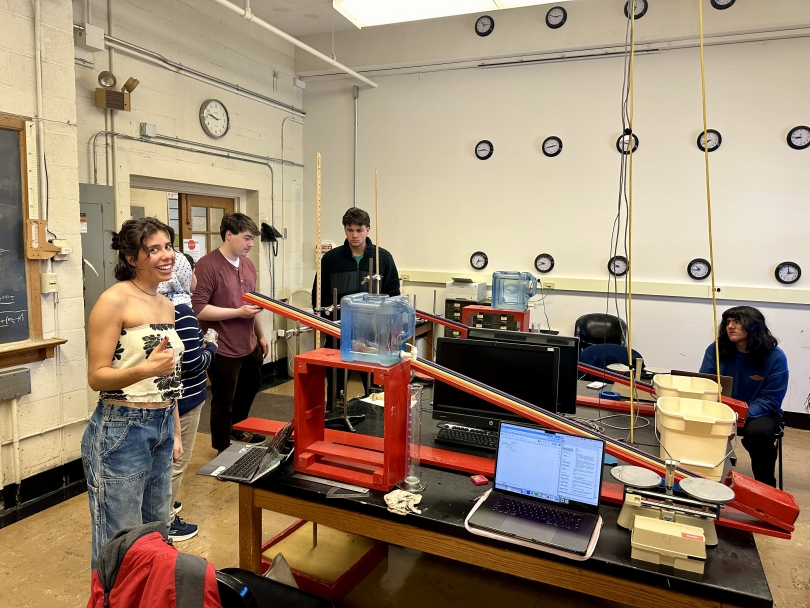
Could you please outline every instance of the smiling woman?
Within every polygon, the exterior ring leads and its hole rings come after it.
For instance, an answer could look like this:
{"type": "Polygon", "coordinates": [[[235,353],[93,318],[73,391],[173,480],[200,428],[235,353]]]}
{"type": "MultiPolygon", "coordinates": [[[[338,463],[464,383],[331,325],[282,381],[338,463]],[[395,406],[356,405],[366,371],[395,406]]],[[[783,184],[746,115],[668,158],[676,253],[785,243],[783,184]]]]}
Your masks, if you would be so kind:
{"type": "Polygon", "coordinates": [[[154,217],[126,221],[119,233],[113,233],[111,247],[118,252],[114,273],[119,282],[103,293],[91,311],[88,327],[88,384],[99,393],[99,401],[82,438],[82,460],[87,481],[92,525],[92,569],[101,546],[122,528],[170,519],[172,458],[177,459],[183,454],[174,402],[181,396],[181,363],[183,344],[174,327],[174,307],[169,299],[158,294],[158,284],[171,279],[176,254],[172,246],[173,230],[154,217]]]}

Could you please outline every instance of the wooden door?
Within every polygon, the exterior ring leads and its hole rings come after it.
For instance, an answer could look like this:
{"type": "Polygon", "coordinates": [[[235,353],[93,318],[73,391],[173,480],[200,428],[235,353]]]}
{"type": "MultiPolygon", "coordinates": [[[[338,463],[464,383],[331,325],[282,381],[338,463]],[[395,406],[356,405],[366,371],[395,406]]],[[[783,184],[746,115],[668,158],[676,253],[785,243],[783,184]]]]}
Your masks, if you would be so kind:
{"type": "Polygon", "coordinates": [[[181,251],[190,255],[196,261],[222,244],[222,240],[220,236],[220,224],[223,216],[234,212],[234,199],[200,195],[179,194],[179,213],[181,236],[181,251]]]}

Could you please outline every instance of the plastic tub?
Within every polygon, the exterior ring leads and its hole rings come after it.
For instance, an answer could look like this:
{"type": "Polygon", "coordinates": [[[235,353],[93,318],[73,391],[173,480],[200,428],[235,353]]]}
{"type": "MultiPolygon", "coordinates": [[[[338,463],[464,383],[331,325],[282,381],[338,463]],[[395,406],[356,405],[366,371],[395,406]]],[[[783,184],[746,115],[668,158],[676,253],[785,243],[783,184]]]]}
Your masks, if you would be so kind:
{"type": "Polygon", "coordinates": [[[537,280],[531,273],[512,271],[498,271],[493,273],[492,288],[492,308],[496,310],[527,311],[529,299],[537,293],[537,280]]]}
{"type": "Polygon", "coordinates": [[[709,401],[717,402],[718,398],[718,387],[717,382],[704,378],[685,376],[674,376],[670,374],[658,374],[653,377],[653,384],[658,397],[678,397],[690,399],[701,399],[709,401]]]}
{"type": "Polygon", "coordinates": [[[672,458],[680,462],[679,466],[713,480],[721,481],[728,447],[728,438],[735,432],[736,422],[736,413],[725,404],[701,399],[691,399],[675,397],[660,397],[656,403],[656,426],[661,444],[660,455],[661,459],[672,458]]]}
{"type": "Polygon", "coordinates": [[[359,361],[378,364],[387,367],[400,362],[400,352],[409,338],[415,334],[415,311],[406,296],[391,297],[384,295],[358,293],[342,297],[341,302],[341,337],[340,356],[345,361],[359,361]]]}

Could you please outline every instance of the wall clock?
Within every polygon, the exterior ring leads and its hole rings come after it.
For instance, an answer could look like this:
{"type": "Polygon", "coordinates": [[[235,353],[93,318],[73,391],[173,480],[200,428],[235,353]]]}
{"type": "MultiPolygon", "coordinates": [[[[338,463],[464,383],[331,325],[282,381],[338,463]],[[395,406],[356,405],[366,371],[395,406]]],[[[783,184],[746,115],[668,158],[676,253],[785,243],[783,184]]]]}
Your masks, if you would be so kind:
{"type": "Polygon", "coordinates": [[[790,147],[797,150],[802,150],[810,147],[810,127],[804,126],[797,126],[790,131],[787,137],[787,142],[790,147]]]}
{"type": "Polygon", "coordinates": [[[619,137],[616,142],[616,147],[619,152],[623,154],[629,155],[630,152],[629,147],[630,138],[632,137],[632,150],[635,154],[639,146],[639,140],[637,136],[633,133],[634,134],[624,134],[619,137]]]}
{"type": "MultiPolygon", "coordinates": [[[[637,20],[644,16],[648,9],[648,0],[634,0],[634,19],[637,20]]],[[[624,13],[625,17],[629,19],[630,15],[629,10],[630,0],[625,3],[624,9],[624,13]]]]}
{"type": "Polygon", "coordinates": [[[614,276],[618,277],[623,276],[627,273],[629,266],[628,261],[626,257],[617,255],[612,257],[608,262],[607,267],[610,273],[614,276]]]}
{"type": "Polygon", "coordinates": [[[477,270],[483,270],[488,264],[488,258],[486,254],[481,251],[477,251],[471,255],[470,263],[473,268],[477,270]]]}
{"type": "Polygon", "coordinates": [[[696,258],[689,262],[687,269],[688,276],[695,280],[702,280],[708,277],[711,271],[711,267],[710,262],[702,258],[696,258]]]}
{"type": "Polygon", "coordinates": [[[480,37],[485,37],[491,34],[494,29],[494,19],[487,15],[479,17],[476,21],[475,26],[475,31],[480,37]]]}
{"type": "Polygon", "coordinates": [[[492,155],[494,151],[494,147],[492,143],[488,140],[482,140],[475,146],[475,154],[477,158],[481,160],[485,160],[489,159],[492,155]]]}
{"type": "Polygon", "coordinates": [[[720,10],[724,10],[730,8],[735,2],[735,0],[711,0],[711,4],[713,8],[720,10]]]}
{"type": "Polygon", "coordinates": [[[221,138],[228,132],[229,126],[229,116],[227,110],[222,102],[214,99],[209,99],[202,104],[199,112],[200,124],[207,135],[214,138],[221,138]]]}
{"type": "Polygon", "coordinates": [[[567,19],[567,12],[562,6],[555,6],[548,10],[545,18],[546,24],[550,29],[557,29],[563,26],[567,19]]]}
{"type": "Polygon", "coordinates": [[[550,136],[545,139],[542,145],[542,150],[544,155],[548,157],[554,157],[560,154],[562,150],[563,146],[562,142],[560,138],[555,136],[550,136]]]}
{"type": "Polygon", "coordinates": [[[775,270],[775,276],[778,281],[783,284],[794,284],[801,278],[801,270],[798,264],[788,261],[779,264],[775,270]]]}
{"type": "MultiPolygon", "coordinates": [[[[707,128],[706,135],[708,142],[708,151],[712,152],[718,149],[722,142],[722,135],[716,130],[707,128]]],[[[697,146],[701,151],[705,151],[704,138],[704,133],[701,131],[697,139],[697,146]]]]}
{"type": "Polygon", "coordinates": [[[534,264],[537,270],[542,273],[548,273],[553,269],[554,265],[554,258],[550,254],[546,253],[542,253],[536,257],[534,264]]]}

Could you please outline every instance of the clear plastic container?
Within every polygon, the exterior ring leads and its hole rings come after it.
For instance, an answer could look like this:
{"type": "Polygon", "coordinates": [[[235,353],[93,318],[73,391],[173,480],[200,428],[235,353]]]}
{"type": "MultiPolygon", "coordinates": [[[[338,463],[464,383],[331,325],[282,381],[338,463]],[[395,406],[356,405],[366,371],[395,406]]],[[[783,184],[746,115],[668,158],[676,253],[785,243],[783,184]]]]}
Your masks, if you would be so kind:
{"type": "Polygon", "coordinates": [[[679,461],[679,466],[704,476],[715,481],[721,480],[728,448],[729,437],[734,434],[737,418],[735,412],[725,404],[714,401],[673,397],[659,397],[656,403],[656,427],[661,442],[660,455],[661,459],[672,458],[679,461]]]}
{"type": "Polygon", "coordinates": [[[531,273],[512,271],[497,271],[493,273],[492,288],[492,309],[499,310],[524,311],[528,308],[528,300],[537,293],[537,280],[531,273]]]}
{"type": "Polygon", "coordinates": [[[358,293],[341,298],[341,358],[345,361],[359,361],[379,364],[386,367],[398,363],[403,346],[415,333],[415,310],[410,304],[407,296],[390,297],[386,295],[358,293]]]}

